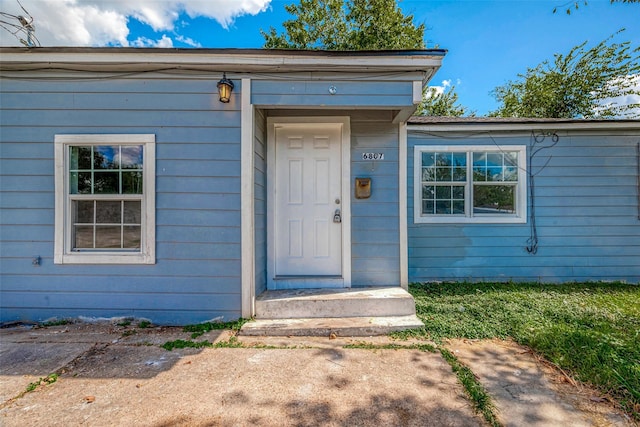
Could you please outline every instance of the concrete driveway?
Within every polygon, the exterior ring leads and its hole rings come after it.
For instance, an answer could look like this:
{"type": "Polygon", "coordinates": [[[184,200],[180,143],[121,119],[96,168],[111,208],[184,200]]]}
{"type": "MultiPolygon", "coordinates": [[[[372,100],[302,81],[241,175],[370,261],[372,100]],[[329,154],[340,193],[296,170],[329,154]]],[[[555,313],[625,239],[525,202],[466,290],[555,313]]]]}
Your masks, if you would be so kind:
{"type": "MultiPolygon", "coordinates": [[[[178,328],[141,328],[131,325],[79,323],[45,328],[17,327],[0,329],[0,425],[7,426],[176,426],[472,426],[485,425],[484,419],[475,413],[452,369],[439,353],[414,349],[383,349],[391,340],[385,337],[367,337],[365,348],[344,348],[350,345],[363,343],[363,339],[231,337],[230,331],[212,331],[195,340],[225,343],[218,348],[164,350],[160,345],[178,339],[189,340],[191,335],[178,328]],[[26,392],[30,385],[54,372],[60,376],[49,385],[44,381],[32,391],[26,392]]],[[[598,419],[571,406],[544,383],[545,392],[551,393],[537,410],[532,398],[535,389],[525,390],[520,411],[516,400],[504,400],[498,391],[511,381],[505,378],[495,391],[500,421],[506,425],[606,425],[607,418],[598,419]]],[[[515,362],[500,358],[502,372],[485,367],[489,379],[498,376],[508,378],[515,362]]],[[[620,416],[609,420],[614,424],[625,425],[627,420],[620,416]]],[[[479,354],[472,351],[469,361],[479,363],[479,354]]],[[[522,383],[522,373],[511,376],[522,383]]],[[[468,353],[452,349],[463,356],[468,353]]]]}

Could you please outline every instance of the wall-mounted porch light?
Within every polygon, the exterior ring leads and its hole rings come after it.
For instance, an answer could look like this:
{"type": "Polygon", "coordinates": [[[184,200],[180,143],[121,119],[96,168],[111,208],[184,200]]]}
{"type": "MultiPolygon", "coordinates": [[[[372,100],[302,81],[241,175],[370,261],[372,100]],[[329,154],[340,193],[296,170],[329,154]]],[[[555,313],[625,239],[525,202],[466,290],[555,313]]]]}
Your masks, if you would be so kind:
{"type": "Polygon", "coordinates": [[[231,93],[234,87],[234,85],[232,81],[226,78],[226,73],[223,73],[223,77],[217,84],[218,91],[219,95],[219,101],[223,103],[228,103],[230,100],[231,93]]]}

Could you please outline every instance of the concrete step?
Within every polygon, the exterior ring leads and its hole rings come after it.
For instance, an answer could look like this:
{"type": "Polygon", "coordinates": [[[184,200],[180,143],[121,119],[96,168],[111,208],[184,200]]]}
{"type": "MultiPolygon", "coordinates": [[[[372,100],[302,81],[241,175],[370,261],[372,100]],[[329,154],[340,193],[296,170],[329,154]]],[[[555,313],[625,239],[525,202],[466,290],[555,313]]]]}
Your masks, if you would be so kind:
{"type": "Polygon", "coordinates": [[[423,327],[424,325],[414,314],[404,316],[366,317],[320,318],[272,319],[258,319],[244,324],[239,335],[250,336],[329,336],[333,334],[337,337],[357,337],[385,335],[391,332],[423,327]]]}
{"type": "Polygon", "coordinates": [[[257,297],[255,306],[256,318],[263,319],[329,318],[357,317],[375,316],[379,317],[415,315],[415,303],[412,296],[400,287],[378,287],[376,288],[317,289],[303,289],[267,291],[257,297]]]}

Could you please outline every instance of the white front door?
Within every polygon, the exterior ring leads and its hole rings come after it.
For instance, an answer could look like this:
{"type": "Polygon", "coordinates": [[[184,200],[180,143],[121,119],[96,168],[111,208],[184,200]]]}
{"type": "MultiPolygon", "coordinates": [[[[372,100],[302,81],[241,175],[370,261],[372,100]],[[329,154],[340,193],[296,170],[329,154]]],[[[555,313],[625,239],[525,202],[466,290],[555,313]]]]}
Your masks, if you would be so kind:
{"type": "Polygon", "coordinates": [[[275,276],[286,278],[286,276],[330,276],[339,277],[342,273],[342,210],[341,125],[328,123],[300,126],[277,126],[275,130],[275,207],[274,212],[275,276]]]}

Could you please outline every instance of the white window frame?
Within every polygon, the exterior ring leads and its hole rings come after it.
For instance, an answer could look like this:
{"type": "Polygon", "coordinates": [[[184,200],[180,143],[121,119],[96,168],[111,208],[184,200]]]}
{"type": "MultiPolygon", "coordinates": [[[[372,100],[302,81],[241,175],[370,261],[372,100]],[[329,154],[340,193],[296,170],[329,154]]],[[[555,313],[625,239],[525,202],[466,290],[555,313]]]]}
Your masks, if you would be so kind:
{"type": "Polygon", "coordinates": [[[73,135],[55,135],[54,145],[55,157],[55,231],[54,264],[155,264],[155,134],[75,134],[73,135]],[[87,251],[72,251],[71,232],[72,228],[71,217],[71,199],[69,191],[69,152],[71,146],[98,146],[100,145],[143,145],[143,185],[141,213],[141,238],[140,251],[97,250],[87,251]]]}
{"type": "Polygon", "coordinates": [[[415,145],[414,150],[414,223],[527,223],[527,172],[526,145],[469,145],[451,146],[415,145]],[[495,215],[485,214],[473,216],[472,195],[473,180],[471,154],[473,152],[518,152],[518,181],[516,187],[515,201],[516,213],[495,215]],[[422,215],[422,152],[439,152],[458,153],[463,152],[467,153],[467,180],[465,184],[465,215],[422,215]]]}

